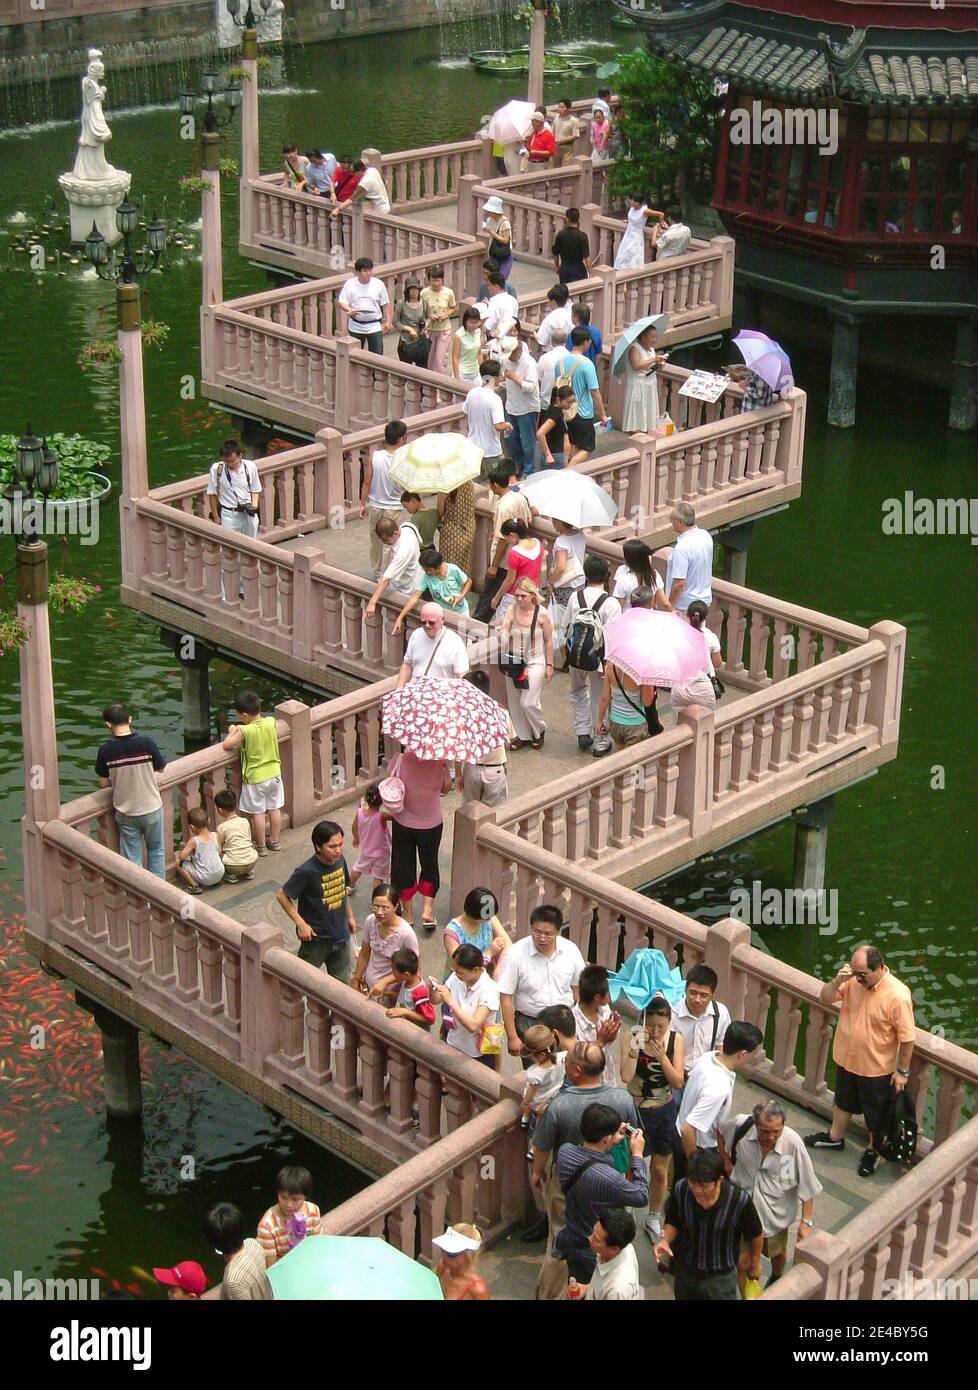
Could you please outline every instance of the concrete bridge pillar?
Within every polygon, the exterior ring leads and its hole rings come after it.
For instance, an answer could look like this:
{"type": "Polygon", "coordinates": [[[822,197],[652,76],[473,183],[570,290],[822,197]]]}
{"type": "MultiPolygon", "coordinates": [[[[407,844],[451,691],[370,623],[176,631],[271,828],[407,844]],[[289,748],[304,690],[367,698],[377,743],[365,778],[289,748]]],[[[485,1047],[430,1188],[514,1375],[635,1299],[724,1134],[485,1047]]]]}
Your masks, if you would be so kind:
{"type": "Polygon", "coordinates": [[[952,382],[948,424],[951,429],[964,431],[973,430],[978,420],[978,324],[974,318],[960,319],[957,324],[955,350],[952,366],[952,382]]]}
{"type": "Polygon", "coordinates": [[[182,713],[185,748],[188,753],[209,745],[213,740],[209,691],[209,665],[216,652],[211,646],[191,634],[162,629],[161,640],[176,656],[180,664],[182,688],[182,713]]]}
{"type": "Polygon", "coordinates": [[[201,162],[202,176],[210,186],[202,195],[202,246],[201,303],[204,310],[223,300],[223,280],[221,226],[221,193],[219,164],[220,154],[220,135],[216,132],[204,132],[201,144],[201,162]]]}
{"type": "Polygon", "coordinates": [[[106,1115],[110,1119],[136,1119],[142,1115],[142,1096],[139,1051],[139,1030],[125,1019],[80,992],[76,992],[76,1000],[80,1008],[91,1013],[102,1034],[104,1087],[106,1115]]]}
{"type": "Polygon", "coordinates": [[[545,48],[545,32],[546,20],[542,2],[539,8],[535,6],[530,26],[529,43],[529,67],[527,100],[537,107],[543,107],[545,48]]]}
{"type": "Polygon", "coordinates": [[[719,539],[722,549],[722,577],[729,582],[746,587],[747,579],[747,559],[754,528],[753,522],[747,522],[740,525],[726,528],[719,533],[719,539]]]}
{"type": "Polygon", "coordinates": [[[840,428],[852,428],[855,424],[859,325],[855,319],[833,315],[833,326],[828,413],[828,424],[840,428]]]}
{"type": "Polygon", "coordinates": [[[796,889],[820,891],[824,890],[829,826],[834,815],[835,799],[834,794],[798,811],[795,816],[796,827],[793,885],[796,889]]]}

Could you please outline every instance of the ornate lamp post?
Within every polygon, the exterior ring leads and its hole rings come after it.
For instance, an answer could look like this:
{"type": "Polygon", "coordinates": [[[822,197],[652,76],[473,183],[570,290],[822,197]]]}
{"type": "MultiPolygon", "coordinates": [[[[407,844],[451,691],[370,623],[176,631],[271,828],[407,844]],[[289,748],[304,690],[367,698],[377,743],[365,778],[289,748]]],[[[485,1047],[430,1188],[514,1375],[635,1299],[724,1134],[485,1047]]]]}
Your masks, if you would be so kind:
{"type": "Polygon", "coordinates": [[[137,229],[139,215],[138,209],[126,198],[115,212],[116,225],[123,240],[123,255],[120,263],[106,270],[109,259],[108,246],[94,222],[91,231],[85,241],[86,256],[101,279],[133,285],[143,275],[157,268],[160,257],[167,246],[168,234],[166,224],[159,218],[155,208],[152,219],[147,226],[142,268],[136,266],[130,250],[130,239],[137,229]],[[146,250],[152,255],[152,266],[145,265],[146,250]]]}
{"type": "MultiPolygon", "coordinates": [[[[39,494],[46,508],[47,499],[57,486],[59,473],[59,461],[45,438],[39,439],[33,434],[32,425],[28,422],[24,435],[16,442],[13,479],[4,492],[4,497],[10,503],[14,534],[17,538],[18,560],[24,544],[23,505],[25,499],[33,499],[39,494]]],[[[38,539],[36,527],[29,527],[27,545],[33,547],[43,543],[38,539]]]]}
{"type": "MultiPolygon", "coordinates": [[[[236,26],[245,30],[256,30],[258,22],[253,7],[252,0],[248,0],[246,13],[243,18],[239,18],[241,7],[240,0],[226,0],[226,7],[230,17],[236,26]]],[[[274,13],[277,8],[274,4],[274,0],[260,0],[260,7],[263,13],[262,17],[267,18],[270,12],[274,13]]]]}
{"type": "Polygon", "coordinates": [[[204,91],[199,94],[183,90],[179,95],[180,110],[182,115],[193,115],[196,102],[207,100],[207,110],[205,116],[205,132],[214,133],[229,124],[241,103],[241,86],[235,82],[229,82],[223,89],[219,89],[219,78],[214,72],[206,72],[203,76],[204,91]],[[214,97],[223,98],[226,109],[219,114],[214,107],[214,97]]]}

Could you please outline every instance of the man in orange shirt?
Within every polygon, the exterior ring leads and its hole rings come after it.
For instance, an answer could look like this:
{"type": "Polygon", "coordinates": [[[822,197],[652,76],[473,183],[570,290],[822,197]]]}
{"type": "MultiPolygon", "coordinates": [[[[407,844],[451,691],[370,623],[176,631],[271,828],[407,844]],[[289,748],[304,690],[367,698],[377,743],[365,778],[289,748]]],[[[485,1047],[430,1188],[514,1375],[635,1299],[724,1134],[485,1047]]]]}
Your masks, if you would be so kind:
{"type": "Polygon", "coordinates": [[[890,973],[880,950],[864,943],[856,948],[851,959],[821,991],[820,1001],[825,1007],[840,999],[841,1003],[833,1050],[837,1073],[831,1130],[805,1136],[805,1143],[812,1149],[843,1151],[844,1137],[852,1114],[862,1113],[870,1136],[870,1144],[861,1157],[857,1171],[862,1176],[872,1176],[880,1159],[875,1146],[882,1135],[890,1102],[907,1084],[916,1031],[909,988],[890,973]]]}

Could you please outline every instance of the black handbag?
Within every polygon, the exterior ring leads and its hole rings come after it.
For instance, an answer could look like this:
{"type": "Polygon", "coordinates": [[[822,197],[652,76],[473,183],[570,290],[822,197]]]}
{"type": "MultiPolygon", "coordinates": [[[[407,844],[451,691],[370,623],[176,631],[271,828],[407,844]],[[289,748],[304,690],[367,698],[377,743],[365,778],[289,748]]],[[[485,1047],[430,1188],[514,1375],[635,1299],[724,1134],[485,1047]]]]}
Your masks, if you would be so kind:
{"type": "Polygon", "coordinates": [[[617,670],[613,667],[616,683],[626,702],[635,710],[642,713],[645,719],[649,737],[655,737],[665,731],[657,712],[657,689],[650,706],[637,705],[625,690],[618,676],[617,670]]]}
{"type": "Polygon", "coordinates": [[[710,680],[714,691],[715,696],[718,701],[722,698],[725,693],[725,687],[718,677],[714,676],[710,676],[710,680]]]}
{"type": "Polygon", "coordinates": [[[409,364],[423,367],[427,365],[431,347],[431,341],[427,333],[422,332],[417,338],[399,343],[398,348],[398,355],[400,360],[409,364]]]}
{"type": "Polygon", "coordinates": [[[887,1161],[906,1164],[912,1160],[916,1151],[918,1134],[918,1125],[914,1106],[905,1090],[892,1095],[883,1126],[883,1133],[876,1138],[876,1152],[887,1161]]]}
{"type": "Polygon", "coordinates": [[[490,241],[488,252],[488,257],[494,260],[499,264],[503,264],[509,257],[511,253],[511,245],[507,243],[500,241],[493,237],[490,241]]]}
{"type": "MultiPolygon", "coordinates": [[[[501,652],[498,665],[501,671],[512,679],[515,687],[519,689],[526,689],[529,683],[527,672],[527,660],[523,657],[514,657],[508,652],[501,652]]],[[[539,610],[536,608],[531,622],[528,639],[525,650],[531,652],[539,610]]]]}

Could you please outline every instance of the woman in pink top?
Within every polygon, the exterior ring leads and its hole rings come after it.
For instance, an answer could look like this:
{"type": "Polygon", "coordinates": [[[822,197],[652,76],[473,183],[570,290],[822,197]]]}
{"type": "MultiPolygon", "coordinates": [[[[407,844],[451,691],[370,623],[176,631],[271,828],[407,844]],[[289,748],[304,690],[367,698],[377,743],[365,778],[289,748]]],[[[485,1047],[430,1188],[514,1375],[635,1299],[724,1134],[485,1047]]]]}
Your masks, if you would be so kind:
{"type": "Polygon", "coordinates": [[[449,765],[444,761],[420,760],[409,750],[400,756],[397,772],[405,787],[404,807],[401,811],[393,813],[392,828],[391,885],[406,906],[417,892],[423,897],[422,928],[433,932],[437,926],[434,916],[434,900],[440,885],[438,854],[443,828],[442,796],[452,791],[453,781],[449,765]]]}
{"type": "Polygon", "coordinates": [[[391,974],[390,959],[396,950],[406,947],[418,953],[419,949],[418,939],[412,927],[400,914],[401,905],[395,890],[386,882],[374,888],[371,900],[372,910],[364,922],[363,942],[351,981],[354,988],[369,994],[377,984],[391,974]]]}
{"type": "Polygon", "coordinates": [[[502,617],[513,604],[515,588],[519,580],[526,576],[537,588],[546,548],[539,539],[529,536],[527,524],[520,518],[503,523],[501,534],[510,538],[512,545],[506,556],[506,574],[491,604],[492,609],[502,617]]]}
{"type": "Polygon", "coordinates": [[[595,107],[592,113],[590,128],[591,158],[593,164],[598,165],[609,162],[608,149],[611,132],[611,126],[603,110],[599,107],[595,107]]]}

